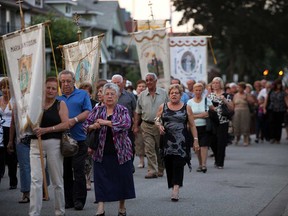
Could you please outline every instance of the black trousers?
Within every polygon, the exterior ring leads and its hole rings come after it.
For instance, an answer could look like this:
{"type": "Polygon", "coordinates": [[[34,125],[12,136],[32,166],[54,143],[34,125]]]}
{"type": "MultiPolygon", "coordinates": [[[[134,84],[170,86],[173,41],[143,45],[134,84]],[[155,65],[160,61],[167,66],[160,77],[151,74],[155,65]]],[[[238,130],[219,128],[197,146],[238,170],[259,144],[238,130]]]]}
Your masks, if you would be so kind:
{"type": "Polygon", "coordinates": [[[175,185],[183,186],[184,168],[184,167],[186,163],[185,159],[179,156],[173,155],[168,155],[164,157],[164,161],[165,165],[167,178],[168,188],[173,188],[174,184],[175,185]]]}
{"type": "Polygon", "coordinates": [[[82,203],[84,208],[85,202],[86,204],[87,190],[86,186],[85,169],[85,160],[87,156],[87,150],[88,148],[85,141],[78,141],[79,149],[78,153],[74,156],[72,157],[68,157],[64,158],[64,186],[65,200],[65,204],[71,207],[73,207],[76,202],[78,202],[82,203]]]}
{"type": "Polygon", "coordinates": [[[3,141],[4,147],[0,148],[0,174],[2,178],[5,172],[5,168],[6,164],[8,168],[9,184],[11,186],[17,186],[18,182],[17,175],[17,162],[18,164],[16,152],[15,143],[14,144],[14,152],[12,153],[8,153],[7,151],[7,147],[9,140],[9,127],[3,127],[3,141]]]}
{"type": "Polygon", "coordinates": [[[274,140],[279,141],[281,140],[282,130],[282,123],[284,122],[284,118],[285,112],[274,112],[274,110],[271,114],[272,116],[270,124],[273,127],[269,128],[271,129],[271,139],[276,139],[274,140]]]}
{"type": "Polygon", "coordinates": [[[215,161],[215,165],[218,166],[224,166],[224,161],[225,157],[226,147],[228,143],[228,130],[229,124],[228,122],[226,123],[217,125],[215,129],[215,134],[214,132],[213,137],[211,140],[211,148],[214,154],[215,161]]]}

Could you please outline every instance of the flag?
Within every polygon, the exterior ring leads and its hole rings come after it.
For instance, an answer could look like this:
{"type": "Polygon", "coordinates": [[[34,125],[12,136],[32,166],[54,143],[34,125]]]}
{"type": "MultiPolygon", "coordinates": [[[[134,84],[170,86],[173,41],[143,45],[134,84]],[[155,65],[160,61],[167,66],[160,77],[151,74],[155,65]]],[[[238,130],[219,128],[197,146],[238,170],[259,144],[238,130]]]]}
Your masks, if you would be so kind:
{"type": "Polygon", "coordinates": [[[38,25],[27,28],[23,31],[19,31],[2,36],[3,47],[4,51],[10,86],[12,85],[12,91],[14,95],[14,99],[16,103],[17,121],[18,128],[21,136],[27,129],[29,125],[33,127],[39,124],[41,120],[44,100],[44,84],[46,76],[45,53],[45,24],[38,24],[38,25]]]}
{"type": "Polygon", "coordinates": [[[145,77],[148,72],[152,72],[156,74],[158,78],[157,84],[161,87],[168,88],[170,83],[170,77],[169,56],[169,52],[168,37],[165,29],[159,29],[155,30],[148,30],[140,32],[135,33],[134,36],[136,43],[137,51],[139,60],[142,79],[145,79],[145,77]]]}
{"type": "Polygon", "coordinates": [[[202,80],[207,83],[207,37],[196,36],[194,37],[171,37],[169,41],[170,51],[170,61],[171,75],[172,77],[180,79],[181,83],[186,87],[187,80],[192,79],[196,81],[202,80]]]}
{"type": "Polygon", "coordinates": [[[137,20],[137,30],[140,31],[148,30],[152,29],[156,29],[165,28],[166,26],[166,20],[137,20]]]}
{"type": "Polygon", "coordinates": [[[74,42],[63,46],[64,59],[65,63],[65,69],[70,71],[75,74],[75,81],[77,88],[83,82],[88,82],[92,84],[99,78],[98,73],[100,56],[101,52],[100,52],[102,36],[93,36],[95,37],[90,37],[82,40],[78,42],[74,42]]]}

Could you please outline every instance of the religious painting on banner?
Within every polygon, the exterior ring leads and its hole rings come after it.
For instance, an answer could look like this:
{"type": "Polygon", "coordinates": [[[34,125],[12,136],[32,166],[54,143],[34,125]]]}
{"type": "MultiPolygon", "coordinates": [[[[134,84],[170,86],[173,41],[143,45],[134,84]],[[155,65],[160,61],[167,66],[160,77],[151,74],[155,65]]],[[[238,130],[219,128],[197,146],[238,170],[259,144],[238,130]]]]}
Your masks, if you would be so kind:
{"type": "Polygon", "coordinates": [[[169,41],[170,51],[170,58],[171,76],[180,79],[181,83],[186,87],[187,80],[192,79],[196,81],[202,80],[207,83],[207,37],[196,36],[198,37],[170,37],[169,41]]]}
{"type": "Polygon", "coordinates": [[[140,31],[148,30],[153,29],[158,29],[165,28],[166,26],[166,20],[137,20],[137,30],[140,31]]]}
{"type": "Polygon", "coordinates": [[[169,48],[167,36],[165,29],[158,29],[156,30],[149,30],[135,33],[134,36],[136,43],[142,79],[145,79],[145,77],[148,72],[152,72],[156,74],[158,78],[158,83],[157,81],[158,86],[163,87],[167,89],[169,87],[170,79],[169,55],[169,48]]]}
{"type": "Polygon", "coordinates": [[[25,29],[25,31],[18,31],[2,36],[3,47],[7,71],[15,102],[15,107],[17,114],[17,128],[20,134],[21,135],[31,128],[27,127],[30,126],[34,127],[39,124],[42,114],[44,98],[44,88],[46,76],[45,57],[45,24],[40,24],[25,29]]]}
{"type": "Polygon", "coordinates": [[[84,82],[88,82],[92,84],[99,78],[98,73],[100,56],[101,52],[100,52],[102,36],[95,36],[84,39],[79,42],[74,42],[63,46],[63,50],[65,63],[65,69],[75,73],[76,86],[79,87],[80,84],[84,82]]]}

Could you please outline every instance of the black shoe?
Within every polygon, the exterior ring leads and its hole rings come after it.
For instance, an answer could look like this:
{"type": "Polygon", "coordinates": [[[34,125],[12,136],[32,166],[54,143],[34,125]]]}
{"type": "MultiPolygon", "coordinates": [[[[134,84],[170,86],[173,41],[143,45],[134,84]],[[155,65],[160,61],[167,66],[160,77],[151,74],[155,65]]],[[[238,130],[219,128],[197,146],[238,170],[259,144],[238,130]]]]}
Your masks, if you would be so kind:
{"type": "Polygon", "coordinates": [[[15,186],[11,186],[10,185],[9,190],[17,189],[17,185],[15,186]]]}
{"type": "Polygon", "coordinates": [[[208,172],[207,171],[207,167],[206,166],[202,166],[201,172],[202,171],[204,173],[208,172]]]}
{"type": "Polygon", "coordinates": [[[72,204],[65,204],[65,209],[74,208],[74,205],[72,204]]]}
{"type": "Polygon", "coordinates": [[[74,205],[74,209],[77,210],[83,210],[84,207],[82,203],[80,202],[75,202],[74,205]]]}

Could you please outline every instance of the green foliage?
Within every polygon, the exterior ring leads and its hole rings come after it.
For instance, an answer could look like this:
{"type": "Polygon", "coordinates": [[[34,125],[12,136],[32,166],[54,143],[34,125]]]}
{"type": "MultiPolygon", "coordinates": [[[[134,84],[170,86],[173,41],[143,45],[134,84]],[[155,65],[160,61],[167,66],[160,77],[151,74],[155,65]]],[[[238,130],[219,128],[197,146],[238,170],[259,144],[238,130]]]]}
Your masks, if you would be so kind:
{"type": "Polygon", "coordinates": [[[194,20],[194,32],[198,34],[209,35],[213,36],[212,42],[220,68],[231,79],[234,73],[239,74],[241,80],[245,74],[253,78],[258,78],[262,76],[262,72],[267,68],[276,70],[286,67],[288,43],[287,39],[288,31],[286,27],[288,22],[288,2],[284,0],[213,0],[174,0],[174,5],[177,11],[185,10],[182,20],[178,24],[183,24],[192,19],[194,20]]]}
{"type": "MultiPolygon", "coordinates": [[[[56,61],[58,71],[62,71],[62,59],[60,49],[56,49],[59,45],[63,45],[77,41],[77,27],[71,20],[61,17],[57,17],[53,14],[50,14],[46,16],[34,16],[31,24],[33,25],[44,22],[48,20],[52,21],[51,22],[50,26],[50,30],[56,61]]],[[[46,30],[46,47],[51,47],[50,45],[50,41],[49,37],[48,30],[46,30]]],[[[52,69],[51,74],[55,73],[54,61],[51,54],[51,64],[52,69]]]]}

